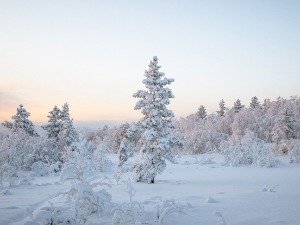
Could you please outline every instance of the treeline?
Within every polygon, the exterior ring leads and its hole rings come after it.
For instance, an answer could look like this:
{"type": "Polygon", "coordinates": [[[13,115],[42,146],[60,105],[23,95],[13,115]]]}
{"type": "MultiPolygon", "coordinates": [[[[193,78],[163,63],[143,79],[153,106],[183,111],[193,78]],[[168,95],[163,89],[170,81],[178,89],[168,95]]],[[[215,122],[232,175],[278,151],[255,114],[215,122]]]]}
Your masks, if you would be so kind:
{"type": "MultiPolygon", "coordinates": [[[[207,114],[204,106],[200,106],[197,112],[186,117],[175,120],[174,133],[183,143],[183,147],[176,149],[185,154],[198,154],[218,152],[224,155],[226,164],[236,166],[243,164],[254,164],[258,166],[275,166],[275,155],[289,154],[291,162],[300,162],[300,98],[295,96],[288,99],[279,97],[274,102],[267,99],[260,103],[257,97],[253,97],[249,106],[245,107],[238,99],[232,107],[227,107],[225,101],[221,100],[219,104],[219,110],[215,113],[207,114]]],[[[138,152],[141,147],[141,139],[142,127],[141,122],[126,123],[115,127],[104,126],[95,130],[87,129],[76,130],[73,125],[73,121],[70,117],[68,104],[64,104],[61,110],[56,106],[49,112],[47,125],[42,126],[42,131],[37,132],[36,128],[29,118],[30,114],[21,104],[17,111],[16,115],[12,116],[13,122],[5,121],[0,128],[0,176],[12,176],[14,171],[25,170],[30,170],[34,167],[42,168],[41,163],[47,165],[55,164],[60,167],[69,160],[79,144],[90,149],[92,155],[100,149],[104,149],[108,152],[119,154],[119,167],[135,152],[138,152]]]]}
{"type": "Polygon", "coordinates": [[[231,108],[226,107],[224,99],[220,101],[219,110],[215,113],[207,115],[204,106],[200,106],[197,112],[185,118],[182,118],[176,121],[176,133],[184,142],[183,152],[187,154],[200,154],[210,152],[220,152],[228,156],[228,149],[238,148],[237,154],[241,154],[245,153],[243,144],[246,138],[249,145],[255,147],[255,143],[261,143],[260,145],[269,148],[273,154],[290,154],[291,158],[291,162],[299,161],[300,143],[300,101],[299,97],[295,96],[289,99],[285,99],[280,97],[273,101],[267,99],[261,104],[257,97],[253,97],[249,107],[243,106],[239,98],[231,108]]]}

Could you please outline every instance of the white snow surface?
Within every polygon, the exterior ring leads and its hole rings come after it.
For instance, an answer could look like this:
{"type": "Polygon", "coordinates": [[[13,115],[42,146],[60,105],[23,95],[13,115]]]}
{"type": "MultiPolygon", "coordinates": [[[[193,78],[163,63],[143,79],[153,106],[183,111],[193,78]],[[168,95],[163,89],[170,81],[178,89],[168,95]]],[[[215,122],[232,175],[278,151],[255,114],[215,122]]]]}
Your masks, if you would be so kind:
{"type": "MultiPolygon", "coordinates": [[[[288,164],[288,157],[279,157],[279,164],[274,168],[259,168],[251,166],[239,167],[230,167],[222,166],[223,158],[217,154],[212,155],[182,156],[177,159],[177,164],[168,163],[165,171],[156,177],[156,184],[138,183],[132,182],[132,186],[137,190],[134,199],[142,204],[147,212],[155,212],[155,206],[161,200],[175,199],[176,203],[187,206],[186,215],[179,216],[171,214],[165,219],[165,224],[183,225],[218,225],[226,223],[226,225],[300,225],[300,164],[288,164]]],[[[71,183],[61,183],[58,176],[50,175],[46,177],[36,177],[28,184],[2,188],[0,198],[0,225],[13,224],[24,224],[30,220],[30,214],[48,205],[50,200],[54,205],[62,205],[64,201],[58,194],[67,191],[71,183]]],[[[117,164],[117,155],[109,155],[115,166],[110,172],[104,174],[111,178],[113,184],[111,188],[105,188],[112,196],[113,203],[121,204],[128,201],[128,196],[126,192],[126,186],[123,182],[116,183],[112,177],[117,164]]],[[[91,216],[86,223],[90,225],[103,224],[112,224],[113,213],[103,217],[91,216]]],[[[121,176],[121,181],[133,177],[134,173],[130,172],[121,176]]]]}

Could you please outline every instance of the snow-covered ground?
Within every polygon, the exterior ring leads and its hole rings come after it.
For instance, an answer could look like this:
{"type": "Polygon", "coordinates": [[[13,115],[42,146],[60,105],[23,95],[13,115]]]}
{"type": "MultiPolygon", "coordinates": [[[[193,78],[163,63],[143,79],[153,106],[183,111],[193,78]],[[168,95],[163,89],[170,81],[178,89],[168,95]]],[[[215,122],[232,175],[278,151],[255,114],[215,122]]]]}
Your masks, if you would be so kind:
{"type": "MultiPolygon", "coordinates": [[[[228,167],[222,166],[223,159],[219,154],[201,156],[183,156],[178,159],[178,164],[168,164],[166,170],[156,178],[156,184],[135,183],[131,182],[136,192],[134,199],[142,204],[149,215],[155,212],[155,207],[160,200],[174,199],[176,203],[186,208],[186,214],[179,216],[171,214],[167,216],[165,223],[175,225],[216,225],[220,224],[233,225],[300,225],[300,164],[289,164],[287,158],[281,156],[278,166],[274,168],[258,168],[250,166],[244,167],[228,167]]],[[[62,205],[64,201],[63,196],[57,194],[67,190],[70,186],[70,182],[61,183],[58,176],[50,176],[48,177],[36,177],[27,184],[1,190],[0,199],[0,224],[24,224],[30,220],[31,213],[36,213],[41,207],[50,206],[49,201],[56,205],[62,205]]],[[[112,196],[113,203],[129,202],[125,184],[120,181],[118,185],[113,178],[113,170],[105,174],[111,178],[113,184],[111,188],[105,188],[112,196]]],[[[91,216],[86,224],[111,224],[113,213],[103,217],[91,216]]],[[[134,173],[127,173],[122,176],[121,181],[132,177],[134,173]]],[[[116,163],[116,155],[110,155],[111,160],[116,163]]]]}

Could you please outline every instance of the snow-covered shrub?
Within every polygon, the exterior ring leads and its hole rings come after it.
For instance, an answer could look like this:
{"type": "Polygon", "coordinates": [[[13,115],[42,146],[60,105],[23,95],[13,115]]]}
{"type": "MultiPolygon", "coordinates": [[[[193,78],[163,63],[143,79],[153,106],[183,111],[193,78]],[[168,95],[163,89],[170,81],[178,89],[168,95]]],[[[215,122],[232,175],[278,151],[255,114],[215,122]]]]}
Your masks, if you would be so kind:
{"type": "Polygon", "coordinates": [[[44,207],[37,211],[33,216],[32,212],[30,217],[33,219],[25,224],[33,224],[35,225],[36,223],[39,225],[41,224],[46,225],[79,225],[79,224],[75,218],[71,216],[66,213],[66,207],[55,207],[54,208],[53,203],[49,202],[51,206],[47,207],[44,207]]]}
{"type": "Polygon", "coordinates": [[[120,207],[116,209],[113,216],[112,223],[114,225],[118,225],[137,224],[141,224],[142,221],[141,221],[144,211],[142,204],[134,200],[133,201],[134,194],[135,196],[136,191],[132,186],[130,179],[129,178],[126,182],[127,189],[126,190],[129,196],[129,202],[127,203],[123,203],[120,207]]]}
{"type": "Polygon", "coordinates": [[[103,172],[110,168],[112,166],[112,162],[109,160],[107,156],[106,156],[109,151],[108,147],[104,144],[99,144],[101,145],[98,145],[96,150],[95,150],[93,154],[93,158],[95,166],[95,169],[100,172],[103,172]]]}
{"type": "Polygon", "coordinates": [[[51,157],[51,152],[46,151],[45,143],[43,137],[39,136],[32,136],[28,134],[22,129],[17,129],[16,131],[0,126],[0,183],[6,180],[10,184],[10,180],[14,182],[18,176],[21,171],[30,171],[34,163],[39,161],[44,163],[48,165],[53,161],[51,157]]]}
{"type": "Polygon", "coordinates": [[[164,225],[166,217],[170,214],[174,214],[174,213],[178,215],[186,214],[187,207],[183,205],[177,204],[174,199],[170,199],[168,200],[161,201],[157,204],[156,209],[156,216],[159,225],[164,225]]]}
{"type": "Polygon", "coordinates": [[[83,179],[82,175],[83,176],[81,168],[77,167],[75,164],[71,164],[66,166],[62,169],[60,176],[60,180],[63,182],[67,181],[68,180],[77,180],[82,181],[83,179]]]}
{"type": "Polygon", "coordinates": [[[166,200],[162,200],[156,203],[156,209],[154,213],[152,220],[145,220],[145,215],[146,213],[143,206],[140,202],[133,200],[134,194],[135,196],[136,191],[133,187],[129,178],[126,182],[126,187],[127,187],[126,191],[129,196],[129,202],[123,204],[115,210],[112,222],[113,225],[126,225],[130,224],[134,225],[143,224],[157,224],[161,225],[165,224],[167,216],[174,213],[179,215],[186,214],[187,206],[180,204],[176,203],[174,199],[166,200]]]}
{"type": "Polygon", "coordinates": [[[286,155],[290,152],[292,147],[291,144],[290,140],[284,139],[283,139],[278,142],[278,143],[273,145],[273,152],[278,155],[286,155]]]}
{"type": "Polygon", "coordinates": [[[49,173],[59,173],[61,171],[62,167],[62,163],[59,161],[57,161],[57,162],[50,165],[49,169],[49,173]]]}
{"type": "Polygon", "coordinates": [[[282,139],[278,144],[274,144],[273,149],[274,152],[280,155],[284,154],[288,154],[290,157],[290,163],[299,163],[300,161],[300,140],[298,139],[292,139],[286,140],[288,139],[282,139]]]}
{"type": "Polygon", "coordinates": [[[299,163],[300,161],[300,140],[298,139],[294,139],[292,140],[291,141],[291,149],[289,150],[290,158],[290,162],[293,163],[299,163]]]}
{"type": "Polygon", "coordinates": [[[203,155],[201,158],[195,157],[194,164],[205,165],[210,164],[214,164],[215,162],[213,161],[213,157],[208,157],[207,155],[203,155]]]}
{"type": "Polygon", "coordinates": [[[72,185],[70,190],[64,193],[64,195],[67,195],[67,200],[73,202],[73,208],[75,215],[74,215],[79,222],[80,223],[85,223],[87,219],[90,215],[96,214],[100,216],[103,216],[109,213],[112,207],[111,196],[106,190],[102,189],[98,191],[92,190],[103,183],[96,182],[91,184],[79,182],[72,185]]]}
{"type": "Polygon", "coordinates": [[[111,199],[111,195],[104,189],[99,190],[98,186],[104,186],[102,185],[111,186],[107,182],[103,182],[104,178],[100,178],[96,176],[93,177],[92,175],[95,171],[95,166],[96,160],[94,160],[93,153],[96,147],[93,143],[89,141],[84,140],[78,144],[75,151],[72,151],[72,156],[68,162],[62,170],[60,178],[62,182],[69,180],[73,181],[71,188],[62,195],[67,195],[67,202],[72,203],[73,207],[74,215],[79,224],[84,224],[90,215],[96,214],[100,216],[105,215],[110,212],[112,205],[111,199]]]}
{"type": "Polygon", "coordinates": [[[40,176],[44,176],[48,175],[49,172],[48,169],[47,165],[41,161],[36,161],[38,162],[34,162],[32,165],[32,171],[35,175],[40,176]]]}
{"type": "Polygon", "coordinates": [[[4,196],[8,195],[12,195],[11,191],[6,189],[0,191],[0,195],[4,196]]]}
{"type": "Polygon", "coordinates": [[[120,184],[119,183],[123,174],[123,171],[122,170],[118,170],[113,173],[113,178],[116,182],[116,184],[120,184]]]}
{"type": "Polygon", "coordinates": [[[271,167],[275,166],[276,162],[276,158],[272,151],[271,145],[264,142],[263,140],[256,138],[252,132],[248,132],[243,137],[232,136],[228,141],[223,143],[221,152],[224,156],[226,165],[234,166],[245,165],[254,165],[260,167],[271,167]]]}

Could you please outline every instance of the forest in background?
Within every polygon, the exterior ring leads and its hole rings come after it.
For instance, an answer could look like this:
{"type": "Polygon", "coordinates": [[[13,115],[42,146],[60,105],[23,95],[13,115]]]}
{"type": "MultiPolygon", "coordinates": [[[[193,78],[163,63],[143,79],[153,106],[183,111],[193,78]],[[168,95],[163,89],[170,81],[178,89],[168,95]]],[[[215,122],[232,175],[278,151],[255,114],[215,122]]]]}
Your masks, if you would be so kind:
{"type": "MultiPolygon", "coordinates": [[[[200,106],[197,112],[186,117],[174,120],[174,133],[183,143],[183,147],[176,147],[178,152],[184,154],[221,153],[225,158],[225,164],[233,166],[254,164],[258,166],[273,167],[276,162],[275,157],[282,154],[289,155],[291,163],[298,163],[300,159],[300,98],[296,96],[287,99],[279,97],[276,101],[264,100],[262,104],[254,96],[249,107],[244,106],[238,99],[231,108],[226,107],[224,100],[220,100],[220,109],[216,113],[206,114],[204,106],[200,106]]],[[[12,130],[13,122],[5,122],[0,127],[1,181],[19,171],[29,171],[37,167],[50,166],[55,164],[61,166],[69,161],[76,145],[86,146],[87,154],[98,154],[103,155],[103,151],[118,154],[127,152],[121,161],[126,159],[135,152],[139,152],[141,133],[140,122],[125,123],[119,126],[106,126],[96,129],[81,128],[76,130],[73,125],[73,121],[70,117],[68,106],[66,103],[61,111],[64,116],[58,121],[53,122],[54,114],[60,114],[57,106],[49,114],[49,124],[44,126],[44,129],[37,129],[28,118],[29,114],[23,106],[18,108],[18,113],[13,117],[17,122],[22,116],[27,118],[26,124],[27,128],[12,130]],[[52,128],[52,134],[46,132],[51,123],[58,126],[52,128]]]]}

